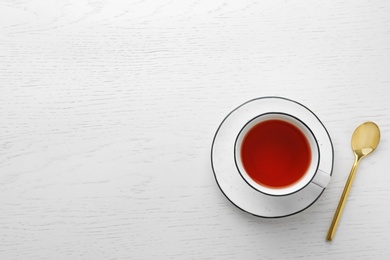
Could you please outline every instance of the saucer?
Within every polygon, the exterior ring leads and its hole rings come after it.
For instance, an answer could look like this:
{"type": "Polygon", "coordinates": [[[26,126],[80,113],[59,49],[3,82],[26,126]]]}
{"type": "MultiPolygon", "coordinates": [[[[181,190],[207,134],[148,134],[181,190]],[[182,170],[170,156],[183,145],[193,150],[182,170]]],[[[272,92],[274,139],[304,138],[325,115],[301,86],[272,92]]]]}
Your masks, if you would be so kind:
{"type": "Polygon", "coordinates": [[[259,217],[270,218],[276,218],[289,216],[301,212],[313,204],[321,195],[325,189],[315,184],[311,183],[302,189],[289,195],[283,196],[274,196],[259,192],[248,184],[242,177],[239,172],[235,163],[235,142],[238,134],[244,125],[259,115],[270,113],[284,113],[298,118],[307,125],[314,135],[319,147],[319,160],[318,169],[332,176],[333,162],[333,146],[329,135],[323,124],[313,112],[298,102],[284,98],[278,97],[263,97],[251,100],[241,105],[228,114],[218,128],[214,138],[211,150],[211,162],[216,181],[223,194],[236,206],[244,211],[259,217]]]}

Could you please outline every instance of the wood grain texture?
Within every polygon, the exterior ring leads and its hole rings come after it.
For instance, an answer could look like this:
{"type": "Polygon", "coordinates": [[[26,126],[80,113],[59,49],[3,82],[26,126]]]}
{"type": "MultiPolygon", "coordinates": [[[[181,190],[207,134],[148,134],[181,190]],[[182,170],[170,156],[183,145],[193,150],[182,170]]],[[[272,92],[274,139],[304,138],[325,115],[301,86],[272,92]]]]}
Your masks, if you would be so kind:
{"type": "Polygon", "coordinates": [[[65,1],[0,1],[0,259],[337,259],[387,259],[390,252],[390,176],[388,172],[390,117],[390,2],[386,1],[184,1],[65,1]],[[257,218],[235,208],[217,188],[210,165],[210,149],[213,136],[220,122],[230,110],[250,99],[269,95],[285,96],[301,102],[313,110],[325,124],[333,140],[335,152],[334,178],[320,199],[309,209],[295,216],[273,220],[257,218]],[[330,243],[325,242],[326,233],[353,161],[349,142],[354,128],[365,120],[375,121],[382,129],[382,139],[377,151],[361,163],[334,241],[330,243]]]}

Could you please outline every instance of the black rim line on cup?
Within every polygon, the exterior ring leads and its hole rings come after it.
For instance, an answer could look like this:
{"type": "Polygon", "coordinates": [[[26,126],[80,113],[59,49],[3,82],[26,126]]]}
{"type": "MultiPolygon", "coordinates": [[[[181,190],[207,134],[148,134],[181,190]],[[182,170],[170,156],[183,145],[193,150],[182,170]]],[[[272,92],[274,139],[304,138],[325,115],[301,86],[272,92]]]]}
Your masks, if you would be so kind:
{"type": "Polygon", "coordinates": [[[314,204],[321,196],[323,192],[327,189],[325,188],[321,191],[315,200],[304,208],[293,213],[279,216],[274,216],[270,217],[266,216],[258,215],[248,211],[242,208],[232,201],[226,194],[221,187],[217,179],[216,173],[214,168],[213,157],[213,150],[215,142],[216,137],[220,129],[228,117],[234,112],[243,106],[247,104],[256,100],[267,99],[279,99],[289,101],[297,104],[305,108],[314,115],[314,116],[320,123],[323,127],[329,139],[331,147],[332,153],[332,161],[331,165],[330,176],[332,176],[334,163],[334,150],[332,141],[329,134],[327,130],[320,119],[308,108],[302,104],[296,101],[287,98],[275,96],[264,96],[266,97],[255,98],[247,101],[237,107],[227,114],[218,127],[215,133],[213,138],[210,152],[211,160],[211,166],[214,176],[216,182],[218,187],[222,193],[227,199],[231,203],[239,209],[244,212],[254,216],[259,217],[266,219],[273,219],[282,218],[294,215],[304,211],[314,204]]]}
{"type": "Polygon", "coordinates": [[[294,116],[293,115],[282,112],[269,112],[258,115],[250,120],[242,127],[237,136],[234,145],[234,159],[236,167],[241,177],[249,186],[257,191],[269,196],[281,197],[282,196],[288,196],[298,192],[307,187],[312,181],[316,175],[317,171],[318,172],[320,160],[321,160],[319,146],[316,137],[310,128],[301,120],[294,116]],[[282,115],[287,116],[293,118],[303,124],[306,128],[312,135],[316,144],[317,151],[318,155],[318,159],[316,164],[315,173],[309,181],[304,186],[297,190],[292,192],[281,195],[270,194],[260,190],[250,184],[245,178],[240,170],[238,166],[236,155],[237,142],[239,137],[246,126],[252,122],[260,117],[272,114],[270,115],[282,115]]]}

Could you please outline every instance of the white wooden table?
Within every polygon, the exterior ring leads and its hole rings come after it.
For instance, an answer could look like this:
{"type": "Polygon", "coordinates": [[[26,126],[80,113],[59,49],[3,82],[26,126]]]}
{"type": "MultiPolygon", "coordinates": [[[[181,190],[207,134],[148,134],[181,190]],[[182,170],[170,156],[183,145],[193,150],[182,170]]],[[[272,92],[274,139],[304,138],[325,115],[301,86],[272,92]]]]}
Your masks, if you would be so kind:
{"type": "Polygon", "coordinates": [[[175,1],[31,1],[0,1],[0,259],[378,259],[390,259],[390,174],[389,170],[390,92],[390,1],[380,1],[175,1]],[[328,188],[317,202],[304,212],[282,219],[262,219],[243,212],[231,204],[218,189],[210,165],[210,149],[214,134],[221,121],[233,108],[250,99],[269,95],[283,96],[299,101],[313,110],[326,126],[333,141],[335,152],[334,176],[328,188]],[[377,151],[361,163],[334,241],[326,243],[325,236],[353,161],[350,145],[351,134],[356,126],[367,120],[375,121],[381,127],[382,139],[377,151]]]}

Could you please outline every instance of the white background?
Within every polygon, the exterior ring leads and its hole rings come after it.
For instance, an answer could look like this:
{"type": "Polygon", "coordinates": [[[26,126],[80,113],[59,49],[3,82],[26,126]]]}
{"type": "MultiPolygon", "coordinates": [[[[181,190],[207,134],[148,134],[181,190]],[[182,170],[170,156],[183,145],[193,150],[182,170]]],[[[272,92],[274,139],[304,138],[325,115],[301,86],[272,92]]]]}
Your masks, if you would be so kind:
{"type": "Polygon", "coordinates": [[[0,259],[343,259],[387,259],[390,252],[390,174],[389,170],[390,90],[390,1],[221,1],[217,0],[127,1],[2,1],[0,5],[0,259]],[[314,205],[302,213],[282,219],[262,219],[243,212],[231,204],[218,189],[210,165],[210,148],[215,131],[223,118],[233,109],[247,100],[268,95],[282,96],[301,102],[315,112],[327,128],[333,141],[335,152],[334,176],[328,188],[314,205]],[[378,150],[361,162],[334,241],[325,242],[326,233],[353,162],[350,140],[354,127],[367,120],[372,120],[380,126],[383,135],[378,150]]]}

